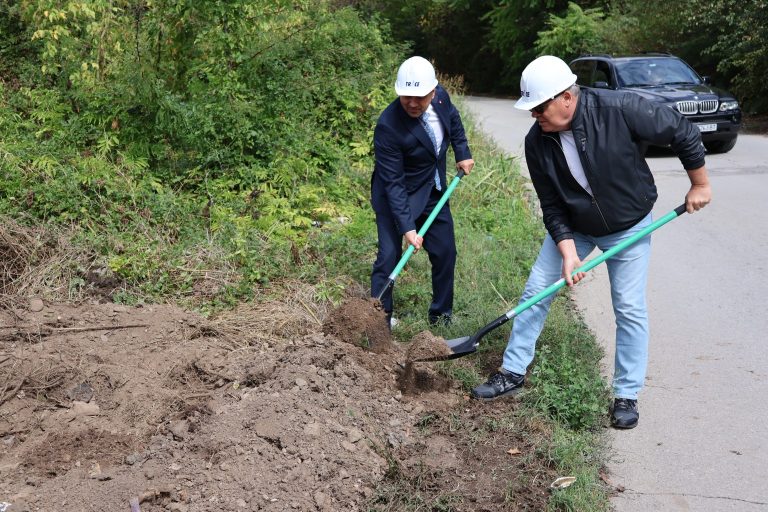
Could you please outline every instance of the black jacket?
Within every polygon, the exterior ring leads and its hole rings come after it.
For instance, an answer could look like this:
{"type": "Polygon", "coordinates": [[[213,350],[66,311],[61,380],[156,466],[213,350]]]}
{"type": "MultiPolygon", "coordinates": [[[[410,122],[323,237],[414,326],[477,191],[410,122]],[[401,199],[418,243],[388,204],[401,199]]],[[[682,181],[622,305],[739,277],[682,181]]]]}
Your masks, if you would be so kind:
{"type": "Polygon", "coordinates": [[[440,152],[436,155],[431,140],[418,119],[410,118],[397,98],[380,115],[374,133],[375,165],[371,183],[371,199],[374,212],[390,210],[401,234],[416,229],[415,221],[423,212],[434,184],[434,173],[436,166],[444,189],[447,183],[446,170],[446,157],[448,145],[452,146],[456,162],[472,158],[459,112],[452,103],[448,93],[442,87],[437,86],[435,95],[431,103],[442,124],[444,135],[440,152]]]}
{"type": "Polygon", "coordinates": [[[573,238],[573,232],[596,236],[611,234],[633,226],[650,212],[658,195],[653,177],[643,155],[641,147],[646,143],[662,146],[670,145],[687,171],[704,166],[704,150],[698,128],[673,109],[652,103],[634,93],[605,90],[581,89],[571,128],[584,171],[594,196],[590,195],[571,175],[561,146],[559,133],[544,133],[536,122],[525,138],[525,154],[531,178],[539,199],[546,228],[556,243],[564,239],[573,238]]]}

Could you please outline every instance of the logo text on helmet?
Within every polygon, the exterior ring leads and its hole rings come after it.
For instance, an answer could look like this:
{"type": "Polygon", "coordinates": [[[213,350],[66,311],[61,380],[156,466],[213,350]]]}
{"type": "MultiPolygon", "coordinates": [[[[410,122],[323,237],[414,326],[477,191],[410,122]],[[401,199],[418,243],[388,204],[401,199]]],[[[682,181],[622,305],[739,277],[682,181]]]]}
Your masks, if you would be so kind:
{"type": "Polygon", "coordinates": [[[414,82],[407,82],[405,83],[407,87],[413,86],[414,87],[419,87],[420,82],[418,81],[414,82]]]}

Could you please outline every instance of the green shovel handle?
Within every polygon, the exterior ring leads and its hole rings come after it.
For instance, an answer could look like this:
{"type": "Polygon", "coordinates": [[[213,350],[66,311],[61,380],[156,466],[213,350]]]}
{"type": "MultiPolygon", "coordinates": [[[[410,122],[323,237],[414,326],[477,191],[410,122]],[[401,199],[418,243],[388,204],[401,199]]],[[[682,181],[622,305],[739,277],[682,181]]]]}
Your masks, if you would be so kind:
{"type": "MultiPolygon", "coordinates": [[[[428,217],[417,233],[418,236],[423,237],[444,205],[447,201],[465,173],[463,169],[459,169],[457,173],[428,217]]],[[[394,284],[395,280],[404,267],[416,248],[410,244],[406,250],[397,265],[388,277],[388,281],[377,297],[379,301],[390,287],[394,284]]]]}
{"type": "MultiPolygon", "coordinates": [[[[586,272],[590,270],[624,249],[646,236],[655,230],[686,212],[685,203],[684,203],[648,226],[600,255],[587,262],[573,271],[572,276],[580,272],[586,272]]],[[[545,289],[506,313],[507,319],[511,319],[549,295],[553,294],[566,285],[566,279],[562,278],[545,289]]]]}

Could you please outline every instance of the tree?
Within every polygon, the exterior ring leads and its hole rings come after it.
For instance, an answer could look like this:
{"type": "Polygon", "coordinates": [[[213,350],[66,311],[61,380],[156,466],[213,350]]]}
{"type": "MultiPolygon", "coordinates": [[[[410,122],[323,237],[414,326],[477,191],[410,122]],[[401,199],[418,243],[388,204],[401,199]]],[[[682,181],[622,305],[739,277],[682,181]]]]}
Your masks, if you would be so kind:
{"type": "Polygon", "coordinates": [[[561,17],[551,14],[547,23],[547,29],[540,31],[535,46],[539,55],[554,55],[568,61],[582,53],[589,52],[593,53],[607,51],[600,28],[602,20],[605,16],[601,8],[595,8],[584,10],[573,2],[569,2],[566,14],[561,17]]]}
{"type": "Polygon", "coordinates": [[[687,17],[686,33],[708,34],[710,44],[705,50],[705,54],[715,58],[717,62],[716,70],[732,83],[733,90],[747,108],[757,113],[768,112],[768,36],[768,0],[753,0],[749,2],[743,2],[736,0],[692,0],[693,7],[687,17]]]}

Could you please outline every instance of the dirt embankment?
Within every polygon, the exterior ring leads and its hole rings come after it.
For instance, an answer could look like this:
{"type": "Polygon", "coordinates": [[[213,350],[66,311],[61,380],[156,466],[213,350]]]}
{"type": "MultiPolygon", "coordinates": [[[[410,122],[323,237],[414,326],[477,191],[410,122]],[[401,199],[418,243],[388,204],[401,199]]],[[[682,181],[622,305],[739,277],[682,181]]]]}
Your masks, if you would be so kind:
{"type": "MultiPolygon", "coordinates": [[[[375,351],[324,333],[320,322],[332,317],[301,298],[243,307],[212,321],[170,306],[131,307],[94,301],[75,306],[35,301],[0,309],[0,505],[9,503],[12,511],[129,511],[131,499],[141,511],[313,511],[396,510],[417,491],[427,501],[443,494],[457,497],[453,510],[509,510],[510,483],[521,469],[521,459],[506,452],[513,445],[524,450],[527,442],[510,436],[508,431],[489,432],[481,445],[468,442],[496,414],[513,406],[508,403],[491,406],[467,402],[459,387],[427,364],[416,364],[409,378],[404,378],[405,348],[391,340],[385,326],[375,351]]],[[[544,478],[537,486],[519,490],[519,510],[541,510],[546,494],[544,478]]],[[[344,332],[352,327],[336,324],[344,332]]]]}

